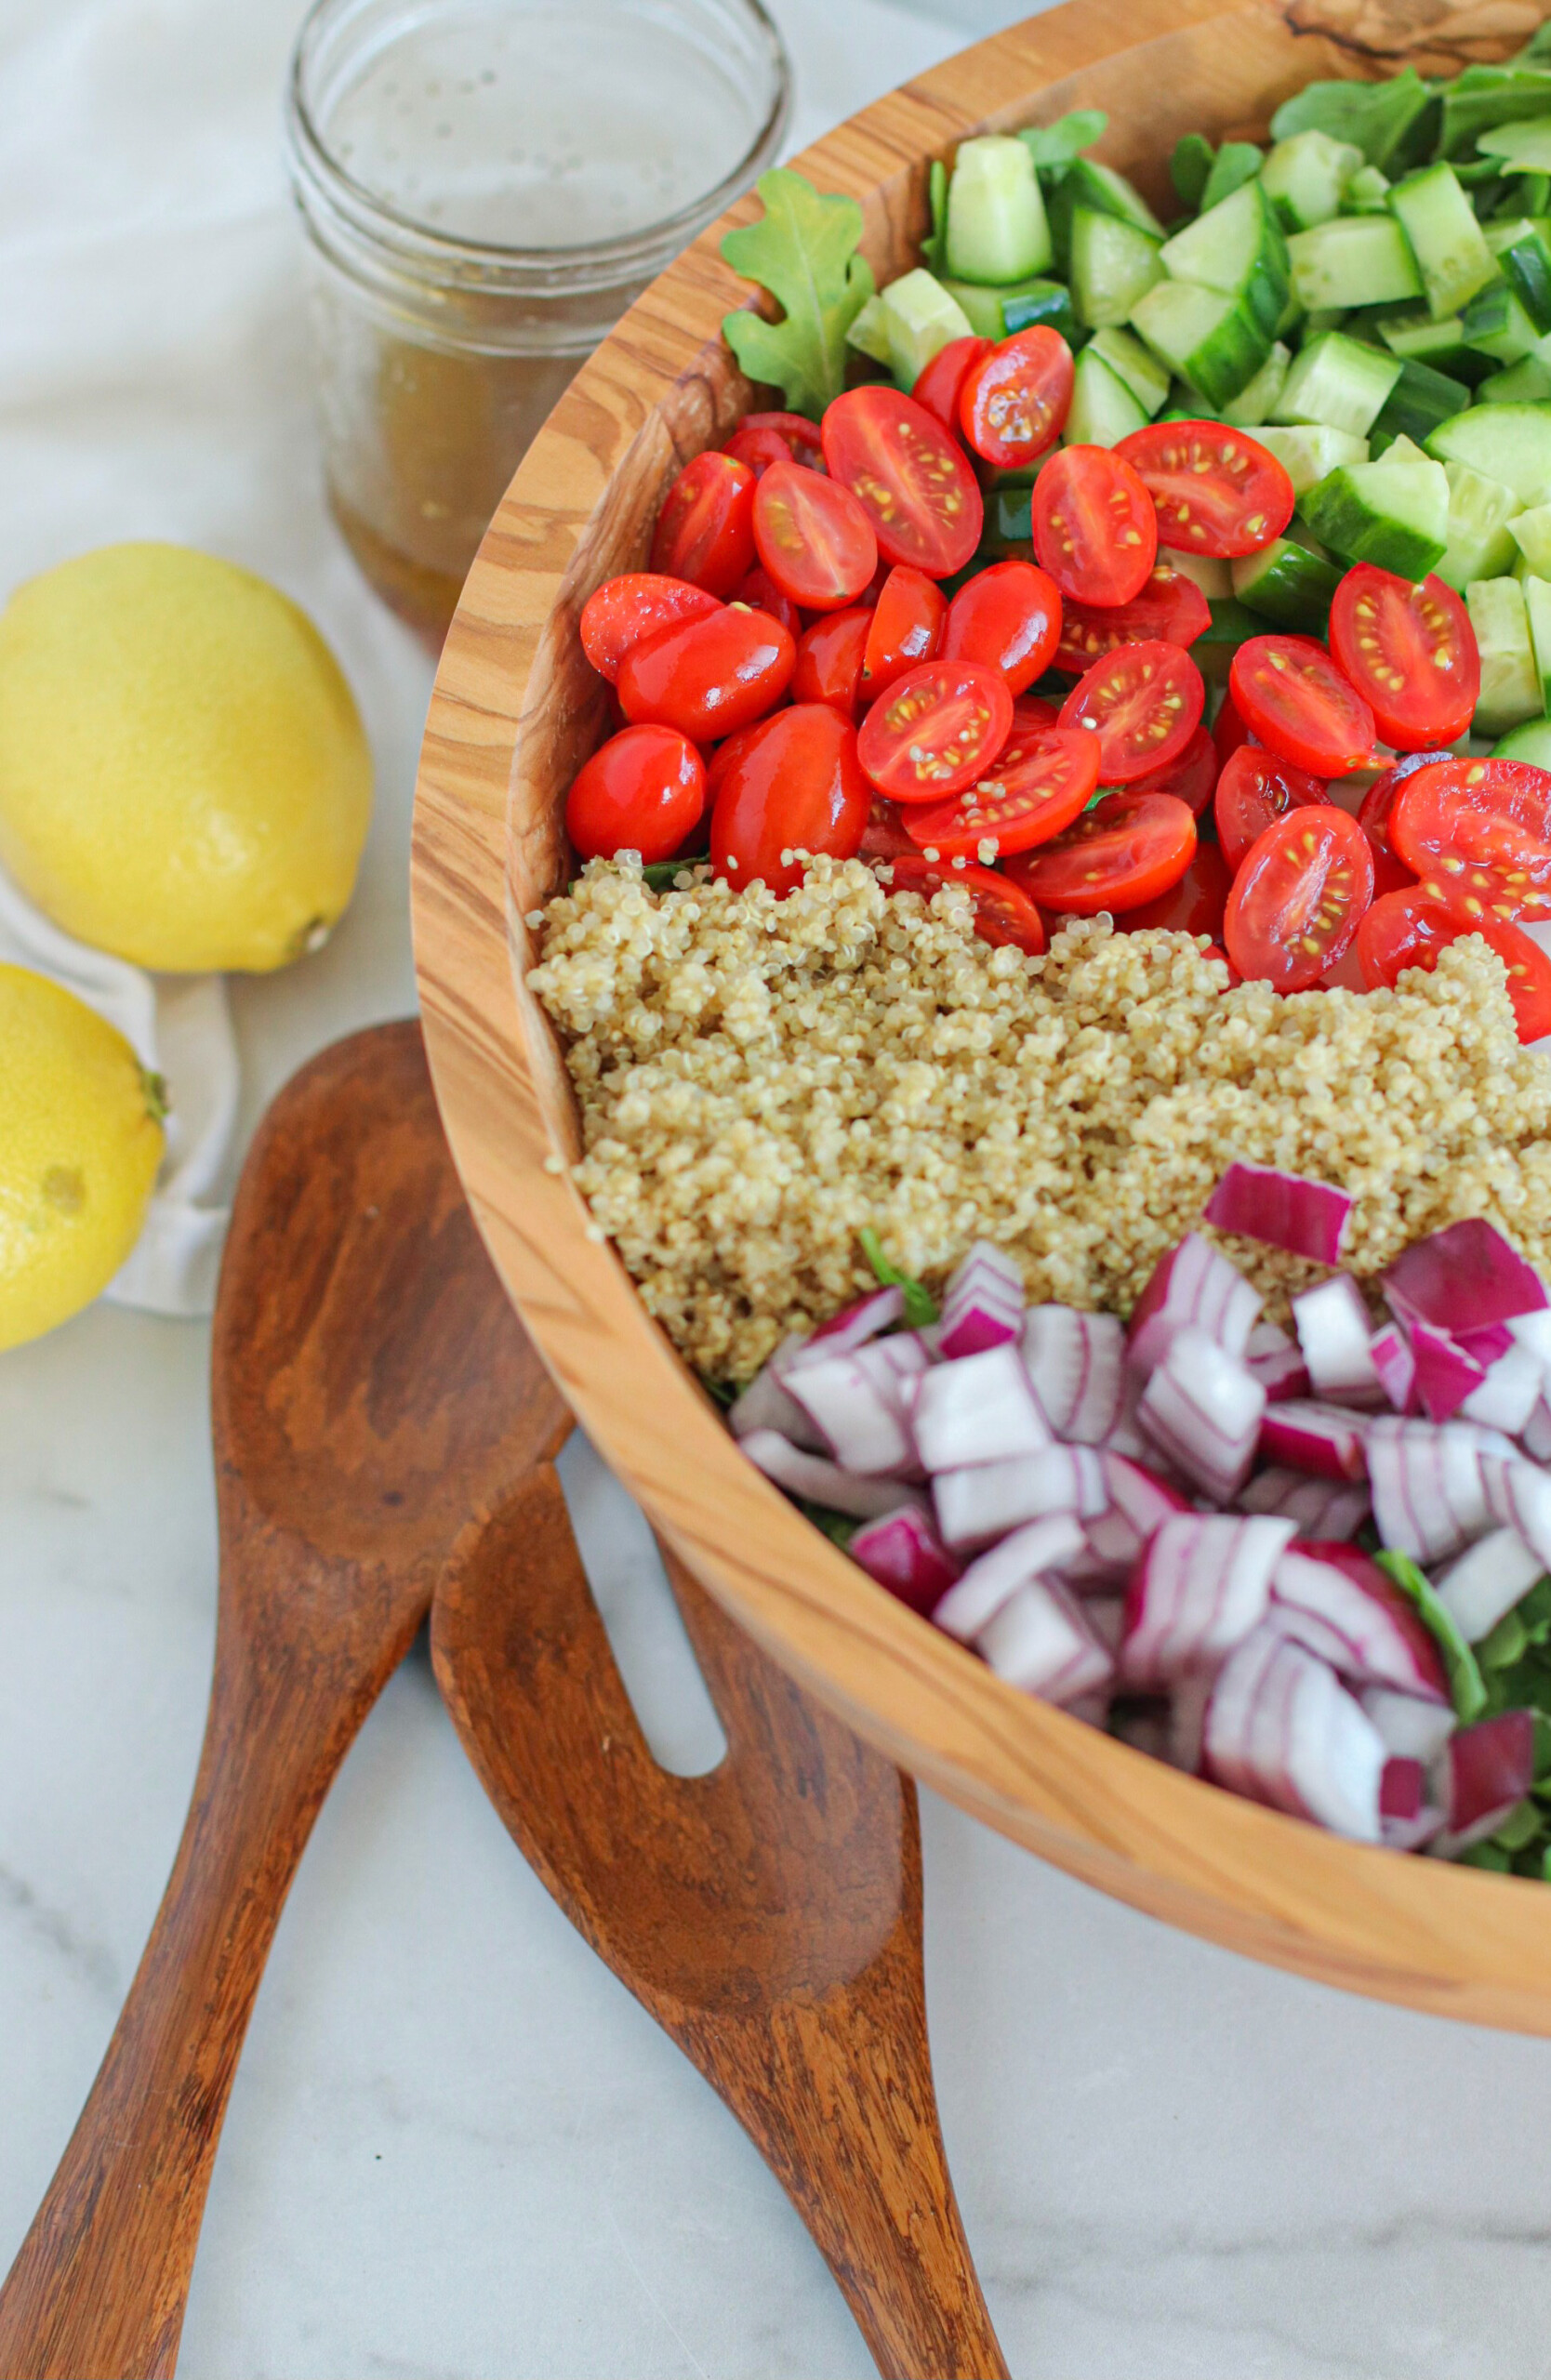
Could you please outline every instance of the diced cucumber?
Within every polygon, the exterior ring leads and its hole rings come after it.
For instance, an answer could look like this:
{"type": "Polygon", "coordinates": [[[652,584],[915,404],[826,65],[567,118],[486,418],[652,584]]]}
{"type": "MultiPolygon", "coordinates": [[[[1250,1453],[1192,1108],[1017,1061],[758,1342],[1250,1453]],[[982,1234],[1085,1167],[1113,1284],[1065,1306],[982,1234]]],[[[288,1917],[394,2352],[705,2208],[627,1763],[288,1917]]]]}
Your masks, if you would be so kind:
{"type": "Polygon", "coordinates": [[[1365,165],[1355,173],[1348,183],[1343,200],[1344,209],[1359,213],[1384,212],[1386,208],[1391,184],[1390,178],[1376,165],[1365,165]]]}
{"type": "Polygon", "coordinates": [[[1090,345],[1077,357],[1071,403],[1062,437],[1062,443],[1111,446],[1147,423],[1149,416],[1127,383],[1090,345]]]}
{"type": "Polygon", "coordinates": [[[1539,693],[1539,710],[1544,715],[1551,701],[1551,584],[1538,575],[1530,575],[1522,583],[1534,668],[1539,693]]]}
{"type": "Polygon", "coordinates": [[[1168,566],[1191,579],[1210,602],[1221,602],[1232,597],[1232,564],[1227,561],[1169,549],[1164,550],[1163,559],[1168,566]]]}
{"type": "Polygon", "coordinates": [[[1223,686],[1226,681],[1234,654],[1247,640],[1266,633],[1266,619],[1231,596],[1221,600],[1209,598],[1212,617],[1209,627],[1191,643],[1191,654],[1208,684],[1223,686]]]}
{"type": "Polygon", "coordinates": [[[1310,312],[1335,307],[1348,309],[1413,298],[1422,294],[1422,283],[1400,225],[1385,212],[1370,215],[1337,217],[1315,228],[1292,235],[1288,243],[1293,293],[1310,312]]]}
{"type": "Polygon", "coordinates": [[[1290,339],[1296,334],[1304,334],[1307,320],[1307,314],[1291,287],[1288,299],[1275,328],[1275,336],[1279,339],[1290,339]]]}
{"type": "Polygon", "coordinates": [[[1285,426],[1267,423],[1256,431],[1257,440],[1286,468],[1298,497],[1340,467],[1370,460],[1368,438],[1322,424],[1285,426]]]}
{"type": "Polygon", "coordinates": [[[1524,357],[1509,367],[1490,375],[1479,382],[1475,392],[1476,402],[1483,404],[1533,403],[1551,401],[1551,365],[1539,353],[1524,357]]]}
{"type": "Polygon", "coordinates": [[[1465,345],[1462,320],[1456,314],[1435,323],[1425,311],[1401,309],[1377,321],[1381,340],[1403,360],[1417,361],[1468,385],[1482,377],[1487,364],[1465,345]]]}
{"type": "Polygon", "coordinates": [[[1304,325],[1304,340],[1305,344],[1332,331],[1343,328],[1347,319],[1347,310],[1340,307],[1309,310],[1306,314],[1304,325]]]}
{"type": "Polygon", "coordinates": [[[1500,172],[1506,174],[1551,172],[1551,113],[1526,121],[1491,126],[1478,136],[1477,146],[1480,154],[1497,159],[1500,172]]]}
{"type": "Polygon", "coordinates": [[[1511,730],[1494,745],[1492,757],[1515,759],[1543,769],[1551,770],[1551,718],[1542,717],[1528,721],[1511,730]]]}
{"type": "Polygon", "coordinates": [[[1064,170],[1050,194],[1049,212],[1056,265],[1065,271],[1069,256],[1071,224],[1077,210],[1085,209],[1112,215],[1161,242],[1165,231],[1147,203],[1123,176],[1092,159],[1079,155],[1064,170]]]}
{"type": "MultiPolygon", "coordinates": [[[[1291,532],[1259,552],[1232,562],[1233,593],[1246,606],[1291,631],[1324,638],[1331,604],[1344,572],[1311,539],[1306,544],[1291,532]]],[[[1301,532],[1301,524],[1294,522],[1292,530],[1301,532]]]]}
{"type": "Polygon", "coordinates": [[[1248,182],[1164,244],[1160,259],[1171,277],[1239,298],[1269,337],[1273,336],[1286,305],[1290,288],[1288,245],[1260,180],[1248,182]]]}
{"type": "Polygon", "coordinates": [[[891,358],[888,323],[882,296],[875,294],[867,298],[846,332],[846,343],[875,362],[888,365],[891,358]]]}
{"type": "Polygon", "coordinates": [[[1551,505],[1544,505],[1519,512],[1508,522],[1508,534],[1533,573],[1540,577],[1551,579],[1551,505]]]}
{"type": "Polygon", "coordinates": [[[1047,271],[1054,259],[1054,248],[1033,157],[1026,145],[1015,138],[992,134],[960,142],[948,192],[945,258],[947,273],[959,280],[1002,285],[1047,271]]]}
{"type": "Polygon", "coordinates": [[[1142,297],[1132,315],[1133,326],[1168,366],[1215,405],[1226,403],[1245,389],[1265,363],[1272,342],[1245,307],[1227,295],[1187,283],[1165,280],[1142,297]]]}
{"type": "Polygon", "coordinates": [[[1524,509],[1551,501],[1551,404],[1478,404],[1439,425],[1426,443],[1428,453],[1441,460],[1458,459],[1511,488],[1524,509]]]}
{"type": "Polygon", "coordinates": [[[946,278],[942,284],[961,307],[975,335],[1000,340],[1017,330],[1045,324],[1071,341],[1079,335],[1069,292],[1064,283],[1039,276],[995,287],[946,278]]]}
{"type": "Polygon", "coordinates": [[[1486,227],[1486,243],[1504,279],[1513,289],[1537,332],[1544,336],[1551,327],[1551,250],[1536,223],[1523,217],[1486,227]]]}
{"type": "Polygon", "coordinates": [[[1505,281],[1499,280],[1481,291],[1467,304],[1461,321],[1465,344],[1475,351],[1507,366],[1536,351],[1541,337],[1518,296],[1505,281]]]}
{"type": "Polygon", "coordinates": [[[1396,438],[1403,435],[1423,443],[1438,423],[1469,407],[1472,394],[1463,384],[1428,366],[1405,358],[1401,364],[1400,374],[1373,425],[1371,434],[1375,456],[1396,438]]]}
{"type": "Polygon", "coordinates": [[[1307,524],[1325,544],[1349,562],[1367,562],[1412,581],[1421,581],[1436,565],[1447,549],[1450,490],[1443,468],[1425,458],[1396,460],[1389,455],[1380,461],[1340,468],[1304,496],[1301,508],[1307,524]]]}
{"type": "Polygon", "coordinates": [[[1335,217],[1347,183],[1363,164],[1361,150],[1312,128],[1279,141],[1273,147],[1261,172],[1262,184],[1285,231],[1292,232],[1309,230],[1335,217]]]}
{"type": "Polygon", "coordinates": [[[1119,217],[1086,208],[1076,209],[1071,221],[1068,267],[1072,297],[1079,320],[1092,329],[1127,323],[1137,301],[1164,276],[1160,241],[1119,217]]]}
{"type": "Polygon", "coordinates": [[[887,331],[889,365],[900,386],[908,390],[935,354],[952,339],[971,335],[971,326],[961,307],[929,271],[919,267],[891,283],[882,295],[882,319],[887,331]]]}
{"type": "Polygon", "coordinates": [[[1442,161],[1399,182],[1389,194],[1389,206],[1410,244],[1433,318],[1447,319],[1495,276],[1496,268],[1476,215],[1452,167],[1442,161]]]}
{"type": "Polygon", "coordinates": [[[1223,408],[1222,418],[1237,427],[1257,428],[1266,421],[1285,385],[1292,360],[1290,350],[1279,340],[1274,344],[1266,363],[1239,395],[1223,408]]]}
{"type": "Polygon", "coordinates": [[[1465,601],[1479,655],[1481,674],[1480,692],[1473,721],[1475,733],[1495,738],[1519,723],[1542,714],[1542,704],[1522,586],[1512,577],[1498,577],[1470,583],[1465,589],[1465,601]]]}
{"type": "Polygon", "coordinates": [[[1508,529],[1519,501],[1509,488],[1465,464],[1451,459],[1444,466],[1450,488],[1449,531],[1446,550],[1436,566],[1437,575],[1460,592],[1474,580],[1498,575],[1512,567],[1516,548],[1508,529]]]}
{"type": "Polygon", "coordinates": [[[1117,326],[1105,326],[1096,331],[1086,351],[1098,355],[1125,384],[1149,418],[1158,413],[1166,402],[1170,385],[1169,377],[1145,344],[1130,331],[1117,326]]]}
{"type": "Polygon", "coordinates": [[[1400,360],[1386,351],[1371,348],[1341,332],[1331,332],[1306,345],[1296,357],[1273,414],[1282,423],[1320,423],[1366,438],[1399,377],[1400,360]]]}

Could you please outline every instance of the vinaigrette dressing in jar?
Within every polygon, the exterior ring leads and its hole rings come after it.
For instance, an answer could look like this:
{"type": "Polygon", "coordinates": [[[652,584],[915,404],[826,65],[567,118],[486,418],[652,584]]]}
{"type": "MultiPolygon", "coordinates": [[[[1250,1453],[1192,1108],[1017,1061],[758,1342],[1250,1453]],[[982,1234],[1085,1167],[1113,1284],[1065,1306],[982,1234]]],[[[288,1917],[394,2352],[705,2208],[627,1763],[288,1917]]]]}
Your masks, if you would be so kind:
{"type": "Polygon", "coordinates": [[[445,631],[476,548],[518,461],[575,371],[653,277],[775,159],[788,115],[790,79],[779,37],[759,0],[316,0],[292,62],[286,126],[293,183],[308,238],[312,324],[328,501],[359,564],[379,593],[434,644],[445,631]]]}

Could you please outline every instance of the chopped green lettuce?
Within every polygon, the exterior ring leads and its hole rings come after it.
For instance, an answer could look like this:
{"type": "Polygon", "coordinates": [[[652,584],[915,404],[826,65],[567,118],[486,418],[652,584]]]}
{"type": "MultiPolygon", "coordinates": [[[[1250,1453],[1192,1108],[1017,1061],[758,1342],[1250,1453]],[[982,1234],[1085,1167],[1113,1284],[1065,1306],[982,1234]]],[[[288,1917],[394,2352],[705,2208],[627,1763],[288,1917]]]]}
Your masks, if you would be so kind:
{"type": "Polygon", "coordinates": [[[1414,1606],[1423,1622],[1438,1645],[1457,1718],[1462,1726],[1470,1724],[1485,1712],[1489,1698],[1477,1659],[1453,1619],[1421,1569],[1406,1554],[1387,1548],[1374,1556],[1379,1566],[1414,1606]]]}
{"type": "Polygon", "coordinates": [[[1426,127],[1423,121],[1433,104],[1432,92],[1412,67],[1399,74],[1376,83],[1343,80],[1313,82],[1282,104],[1272,117],[1270,130],[1275,140],[1312,127],[1360,148],[1368,163],[1386,171],[1412,163],[1425,149],[1426,127]]]}

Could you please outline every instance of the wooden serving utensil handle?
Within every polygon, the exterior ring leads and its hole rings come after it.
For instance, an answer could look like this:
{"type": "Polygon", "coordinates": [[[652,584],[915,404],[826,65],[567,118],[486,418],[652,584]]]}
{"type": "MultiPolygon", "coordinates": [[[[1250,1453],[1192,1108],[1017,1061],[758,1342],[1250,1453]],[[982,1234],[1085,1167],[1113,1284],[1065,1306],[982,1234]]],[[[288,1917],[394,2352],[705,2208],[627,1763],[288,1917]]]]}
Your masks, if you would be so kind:
{"type": "Polygon", "coordinates": [[[0,2294],[0,2380],[165,2380],[173,2373],[210,2172],[243,2041],[283,1903],[322,1800],[362,1721],[414,1631],[355,1681],[323,1675],[304,1659],[277,1673],[219,1642],[207,1726],[191,1809],[155,1924],[86,2104],[0,2294]]]}

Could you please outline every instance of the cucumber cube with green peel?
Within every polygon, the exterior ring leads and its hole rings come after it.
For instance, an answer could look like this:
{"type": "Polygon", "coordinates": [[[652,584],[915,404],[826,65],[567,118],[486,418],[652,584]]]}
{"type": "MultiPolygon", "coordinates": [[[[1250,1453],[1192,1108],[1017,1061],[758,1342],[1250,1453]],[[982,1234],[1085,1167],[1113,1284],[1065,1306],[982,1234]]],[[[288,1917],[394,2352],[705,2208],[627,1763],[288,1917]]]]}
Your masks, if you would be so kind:
{"type": "Polygon", "coordinates": [[[1340,468],[1308,492],[1300,502],[1305,520],[1317,537],[1349,562],[1365,562],[1417,583],[1430,573],[1447,550],[1450,491],[1444,469],[1425,458],[1393,460],[1388,455],[1379,461],[1340,468]]]}
{"type": "Polygon", "coordinates": [[[1269,337],[1274,335],[1286,306],[1290,289],[1288,244],[1259,178],[1247,183],[1164,244],[1160,262],[1170,277],[1239,298],[1269,337]]]}
{"type": "Polygon", "coordinates": [[[1239,395],[1222,408],[1222,419],[1235,426],[1256,429],[1266,420],[1285,385],[1292,361],[1290,350],[1279,340],[1274,344],[1266,363],[1239,395]]]}
{"type": "Polygon", "coordinates": [[[1516,293],[1505,281],[1499,280],[1477,294],[1465,308],[1461,322],[1466,349],[1502,364],[1510,365],[1536,352],[1542,338],[1516,293]]]}
{"type": "Polygon", "coordinates": [[[1476,734],[1494,737],[1542,713],[1543,706],[1523,588],[1512,577],[1496,577],[1470,583],[1465,589],[1466,604],[1480,659],[1481,685],[1473,724],[1476,734]]]}
{"type": "Polygon", "coordinates": [[[1527,509],[1515,515],[1508,522],[1508,534],[1534,574],[1551,580],[1551,504],[1527,509]]]}
{"type": "Polygon", "coordinates": [[[1546,712],[1551,696],[1551,582],[1533,575],[1525,578],[1522,583],[1534,668],[1540,697],[1539,707],[1542,714],[1546,712]]]}
{"type": "Polygon", "coordinates": [[[1521,359],[1514,364],[1481,380],[1475,390],[1475,402],[1480,404],[1542,403],[1551,399],[1551,366],[1537,353],[1521,359]]]}
{"type": "Polygon", "coordinates": [[[908,390],[941,349],[955,338],[971,335],[971,326],[960,305],[925,268],[918,268],[893,282],[882,295],[882,311],[888,340],[888,362],[897,382],[908,390]]]}
{"type": "Polygon", "coordinates": [[[1340,332],[1330,332],[1306,345],[1295,359],[1273,414],[1280,423],[1319,423],[1366,438],[1399,378],[1401,361],[1385,350],[1372,348],[1340,332]]]}
{"type": "Polygon", "coordinates": [[[1367,438],[1322,424],[1285,425],[1266,423],[1256,430],[1257,441],[1284,466],[1298,497],[1341,466],[1366,462],[1371,458],[1367,438]]]}
{"type": "Polygon", "coordinates": [[[1084,209],[1112,215],[1162,243],[1165,230],[1146,202],[1123,176],[1088,157],[1079,156],[1064,168],[1051,193],[1049,213],[1056,266],[1065,271],[1069,256],[1071,226],[1076,212],[1084,209]]]}
{"type": "Polygon", "coordinates": [[[1044,324],[1070,341],[1077,337],[1077,324],[1069,291],[1063,282],[1037,276],[993,287],[944,276],[941,284],[963,311],[974,334],[999,341],[1017,330],[1044,324]]]}
{"type": "Polygon", "coordinates": [[[1440,424],[1426,441],[1427,452],[1438,459],[1461,461],[1512,489],[1522,509],[1551,501],[1551,404],[1528,403],[1476,405],[1440,424]]]}
{"type": "Polygon", "coordinates": [[[1046,271],[1054,260],[1053,243],[1034,160],[1027,147],[1015,138],[993,134],[968,139],[959,145],[948,191],[944,262],[948,273],[958,280],[1001,285],[1046,271]]]}
{"type": "Polygon", "coordinates": [[[1284,230],[1292,232],[1309,230],[1336,217],[1347,184],[1363,164],[1362,151],[1313,127],[1274,144],[1261,171],[1262,184],[1284,230]]]}
{"type": "Polygon", "coordinates": [[[1497,268],[1469,199],[1450,165],[1441,161],[1401,181],[1389,192],[1389,206],[1412,249],[1431,312],[1436,320],[1450,317],[1495,277],[1497,268]]]}
{"type": "MultiPolygon", "coordinates": [[[[1462,319],[1456,314],[1437,322],[1426,312],[1402,310],[1379,321],[1377,326],[1384,344],[1403,360],[1416,361],[1452,377],[1460,377],[1460,365],[1471,369],[1471,355],[1465,346],[1462,319]]],[[[1478,375],[1481,366],[1477,362],[1473,367],[1478,375]]]]}
{"type": "Polygon", "coordinates": [[[1510,522],[1518,509],[1518,501],[1511,490],[1465,463],[1451,460],[1443,465],[1450,487],[1449,535],[1445,553],[1435,566],[1437,575],[1461,593],[1473,581],[1499,575],[1512,568],[1517,549],[1510,534],[1510,522]]]}
{"type": "Polygon", "coordinates": [[[1422,295],[1423,284],[1400,226],[1385,212],[1367,216],[1341,217],[1288,239],[1292,292],[1309,312],[1333,308],[1349,309],[1405,300],[1422,295]]]}
{"type": "Polygon", "coordinates": [[[1543,717],[1523,722],[1494,744],[1492,757],[1520,760],[1534,767],[1551,771],[1551,719],[1543,717]]]}
{"type": "Polygon", "coordinates": [[[1507,176],[1519,173],[1551,173],[1551,113],[1529,120],[1494,126],[1479,133],[1476,141],[1479,153],[1497,159],[1499,171],[1507,176]]]}
{"type": "Polygon", "coordinates": [[[1371,432],[1375,458],[1392,440],[1403,435],[1423,443],[1438,423],[1466,409],[1472,401],[1469,390],[1462,383],[1411,359],[1402,359],[1400,373],[1371,432]]]}
{"type": "Polygon", "coordinates": [[[1085,352],[1096,353],[1127,386],[1149,418],[1156,415],[1167,401],[1170,383],[1169,376],[1145,344],[1127,329],[1108,325],[1097,329],[1085,352]]]}
{"type": "Polygon", "coordinates": [[[1272,341],[1243,305],[1226,294],[1185,282],[1163,281],[1147,293],[1133,311],[1132,324],[1160,360],[1214,406],[1228,403],[1248,386],[1267,358],[1272,341]]]}
{"type": "Polygon", "coordinates": [[[1149,416],[1129,385],[1090,345],[1076,358],[1072,399],[1062,437],[1064,445],[1087,444],[1108,447],[1147,424],[1149,416]]]}
{"type": "Polygon", "coordinates": [[[1079,207],[1071,218],[1068,269],[1073,302],[1079,321],[1092,329],[1128,323],[1135,303],[1164,276],[1160,240],[1116,216],[1079,207]]]}
{"type": "Polygon", "coordinates": [[[1537,223],[1526,218],[1486,226],[1486,244],[1504,280],[1513,288],[1532,325],[1542,336],[1551,330],[1551,249],[1537,223]]]}
{"type": "Polygon", "coordinates": [[[1364,165],[1352,178],[1344,195],[1343,206],[1354,212],[1373,213],[1385,211],[1391,185],[1389,178],[1376,165],[1364,165]]]}
{"type": "Polygon", "coordinates": [[[868,298],[846,331],[846,343],[873,361],[888,366],[891,357],[888,324],[882,297],[875,294],[868,298]]]}
{"type": "Polygon", "coordinates": [[[1269,547],[1232,563],[1233,592],[1240,602],[1288,631],[1324,638],[1331,604],[1344,571],[1310,541],[1307,546],[1292,535],[1275,539],[1269,547]]]}

